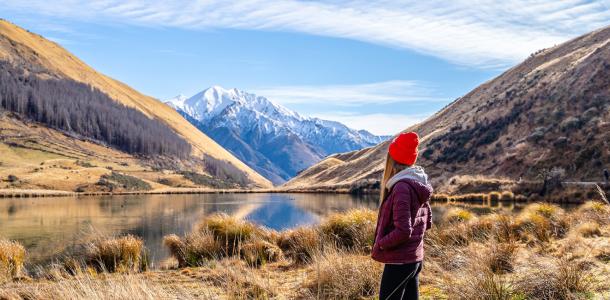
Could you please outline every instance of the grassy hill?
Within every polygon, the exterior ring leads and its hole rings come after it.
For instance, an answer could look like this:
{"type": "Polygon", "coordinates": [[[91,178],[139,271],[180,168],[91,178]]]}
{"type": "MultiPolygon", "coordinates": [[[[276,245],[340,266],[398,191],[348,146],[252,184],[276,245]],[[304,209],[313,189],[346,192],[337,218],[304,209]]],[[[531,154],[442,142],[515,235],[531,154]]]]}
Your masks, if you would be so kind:
{"type": "MultiPolygon", "coordinates": [[[[31,117],[5,109],[0,111],[0,145],[7,154],[0,158],[0,179],[0,188],[42,188],[75,190],[80,185],[90,185],[99,181],[100,175],[109,171],[126,172],[137,178],[143,179],[156,188],[171,186],[202,186],[201,180],[195,183],[181,176],[181,171],[196,172],[211,178],[209,183],[203,185],[215,187],[224,184],[230,186],[271,187],[270,182],[250,168],[193,126],[172,109],[154,98],[143,95],[123,83],[99,73],[55,43],[4,20],[0,20],[0,61],[12,69],[19,70],[23,76],[34,76],[37,80],[61,82],[62,86],[84,85],[90,88],[94,94],[100,92],[126,109],[132,109],[156,123],[162,132],[166,128],[189,145],[190,149],[185,158],[168,155],[143,155],[139,153],[128,153],[122,148],[107,142],[93,139],[74,130],[66,130],[60,126],[52,126],[47,122],[33,122],[31,117]],[[78,174],[60,181],[57,174],[39,166],[49,160],[63,160],[74,166],[80,165],[78,174]],[[220,177],[224,183],[214,182],[215,177],[220,177]],[[8,175],[14,175],[19,180],[9,180],[8,175]],[[102,172],[98,167],[107,171],[102,172]]],[[[49,102],[39,98],[43,105],[49,102]]],[[[28,79],[19,78],[29,85],[28,79]]]]}
{"type": "MultiPolygon", "coordinates": [[[[536,179],[540,173],[554,167],[563,169],[568,180],[581,181],[601,180],[603,169],[610,167],[610,88],[610,28],[606,27],[551,48],[538,51],[523,62],[459,98],[423,122],[405,130],[417,132],[421,138],[420,158],[417,163],[425,167],[439,188],[446,185],[453,176],[477,174],[489,177],[515,179],[536,179]]],[[[367,181],[379,180],[389,141],[370,148],[331,156],[333,164],[325,160],[303,172],[285,184],[285,188],[313,189],[326,188],[349,188],[367,181]]]]}

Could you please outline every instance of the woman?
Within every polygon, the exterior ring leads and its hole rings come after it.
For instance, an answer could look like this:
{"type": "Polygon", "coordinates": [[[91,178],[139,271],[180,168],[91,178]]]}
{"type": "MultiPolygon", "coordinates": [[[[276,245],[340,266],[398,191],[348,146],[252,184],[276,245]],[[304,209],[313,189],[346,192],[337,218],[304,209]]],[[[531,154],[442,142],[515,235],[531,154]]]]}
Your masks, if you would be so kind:
{"type": "Polygon", "coordinates": [[[429,200],[433,190],[423,169],[414,165],[417,158],[419,139],[417,134],[413,132],[399,134],[390,144],[381,186],[380,207],[372,255],[373,259],[385,264],[380,287],[380,299],[418,299],[418,275],[421,270],[424,256],[423,242],[424,232],[431,227],[431,211],[429,200]]]}

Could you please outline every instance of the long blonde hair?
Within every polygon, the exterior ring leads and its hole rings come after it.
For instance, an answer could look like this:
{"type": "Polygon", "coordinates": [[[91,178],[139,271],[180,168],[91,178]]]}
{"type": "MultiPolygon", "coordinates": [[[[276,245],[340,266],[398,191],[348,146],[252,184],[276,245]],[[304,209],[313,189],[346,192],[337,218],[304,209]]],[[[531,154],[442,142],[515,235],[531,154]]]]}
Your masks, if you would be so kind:
{"type": "Polygon", "coordinates": [[[407,168],[408,166],[403,164],[397,163],[388,153],[386,159],[385,167],[382,178],[381,182],[380,191],[380,196],[379,203],[381,204],[385,200],[389,193],[389,191],[386,186],[389,179],[399,172],[407,168]]]}

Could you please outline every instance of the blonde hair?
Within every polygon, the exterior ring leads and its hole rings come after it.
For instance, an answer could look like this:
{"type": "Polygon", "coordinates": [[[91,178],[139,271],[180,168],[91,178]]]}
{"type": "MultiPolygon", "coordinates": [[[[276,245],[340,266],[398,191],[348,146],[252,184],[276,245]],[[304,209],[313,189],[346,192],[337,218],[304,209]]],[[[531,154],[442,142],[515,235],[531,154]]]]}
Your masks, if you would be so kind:
{"type": "Polygon", "coordinates": [[[396,174],[410,166],[402,164],[395,161],[388,153],[386,157],[385,169],[384,170],[381,182],[380,191],[380,195],[379,204],[383,203],[387,197],[389,193],[389,191],[386,186],[387,182],[396,174]]]}

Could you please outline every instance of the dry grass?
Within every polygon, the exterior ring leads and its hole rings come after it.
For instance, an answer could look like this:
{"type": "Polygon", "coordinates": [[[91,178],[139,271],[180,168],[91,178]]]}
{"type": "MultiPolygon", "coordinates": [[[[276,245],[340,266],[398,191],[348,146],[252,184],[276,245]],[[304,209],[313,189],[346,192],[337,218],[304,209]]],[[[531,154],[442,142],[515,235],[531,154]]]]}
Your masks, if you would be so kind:
{"type": "Polygon", "coordinates": [[[23,268],[24,263],[26,254],[25,248],[20,244],[16,242],[3,239],[0,239],[0,281],[8,280],[12,278],[20,275],[23,268]]]}
{"type": "Polygon", "coordinates": [[[171,254],[178,262],[178,267],[192,267],[205,265],[209,260],[218,259],[227,255],[227,253],[220,242],[209,232],[205,231],[196,231],[187,235],[183,239],[173,234],[164,237],[163,243],[169,249],[171,254]]]}
{"type": "Polygon", "coordinates": [[[354,209],[344,213],[338,213],[328,216],[319,227],[321,232],[334,246],[345,249],[365,252],[370,250],[374,241],[374,237],[377,213],[369,209],[354,209]]]}
{"type": "Polygon", "coordinates": [[[443,219],[445,222],[450,223],[456,223],[467,222],[472,220],[475,218],[474,214],[469,211],[465,209],[455,207],[450,209],[446,212],[446,213],[443,219]]]}
{"type": "Polygon", "coordinates": [[[262,240],[256,240],[244,244],[240,250],[240,256],[249,266],[253,266],[258,267],[264,264],[271,262],[275,262],[283,257],[282,250],[276,245],[272,243],[262,240]]]}
{"type": "Polygon", "coordinates": [[[522,239],[532,242],[547,242],[552,238],[563,237],[567,231],[569,226],[567,218],[565,218],[563,210],[557,205],[542,203],[535,203],[527,206],[516,219],[516,226],[519,228],[522,239]]]}
{"type": "Polygon", "coordinates": [[[593,288],[592,276],[585,266],[577,262],[564,259],[557,259],[545,264],[533,265],[529,271],[523,273],[521,277],[516,280],[516,288],[528,299],[551,299],[566,300],[590,298],[593,288]]]}
{"type": "Polygon", "coordinates": [[[197,225],[197,231],[204,233],[210,232],[212,234],[213,238],[219,241],[223,247],[227,255],[237,255],[239,251],[239,247],[246,241],[256,236],[260,236],[264,235],[264,231],[261,228],[250,222],[226,215],[221,213],[207,217],[197,225]]]}
{"type": "Polygon", "coordinates": [[[305,290],[305,297],[309,299],[359,299],[365,297],[371,297],[376,294],[381,276],[382,269],[381,265],[368,258],[335,250],[328,250],[321,254],[316,256],[310,268],[310,275],[302,286],[305,290]]]}
{"type": "Polygon", "coordinates": [[[146,268],[147,262],[143,240],[141,238],[130,235],[116,238],[99,238],[87,245],[84,255],[84,260],[87,265],[93,267],[99,272],[138,272],[146,268]]]}
{"type": "Polygon", "coordinates": [[[321,237],[317,229],[310,227],[302,227],[296,229],[284,231],[280,235],[278,241],[278,245],[283,251],[285,256],[291,259],[298,264],[302,264],[310,262],[312,257],[320,251],[321,247],[321,237]]]}
{"type": "MultiPolygon", "coordinates": [[[[95,259],[88,259],[91,269],[79,270],[79,260],[72,260],[71,269],[67,263],[55,273],[51,270],[31,283],[15,282],[11,286],[21,285],[17,292],[34,299],[59,298],[82,298],[105,299],[103,295],[95,293],[123,274],[126,282],[117,283],[117,291],[110,291],[110,295],[125,299],[122,284],[133,290],[128,299],[179,298],[204,298],[210,295],[201,289],[218,289],[222,297],[233,299],[301,298],[338,299],[374,298],[376,294],[383,265],[375,262],[356,244],[371,233],[369,226],[374,226],[374,214],[370,211],[352,211],[331,216],[318,227],[308,227],[280,232],[269,231],[250,223],[221,216],[212,216],[212,220],[205,220],[189,234],[183,237],[171,235],[165,237],[164,242],[182,269],[157,271],[161,277],[171,279],[172,283],[160,287],[136,276],[147,277],[150,271],[137,274],[135,252],[136,247],[121,247],[120,240],[129,241],[122,244],[137,244],[132,236],[95,242],[88,245],[95,259]],[[230,255],[226,245],[232,235],[239,251],[230,255]],[[99,273],[99,271],[129,271],[121,274],[99,273]],[[175,291],[189,291],[183,297],[175,291]],[[131,278],[140,278],[144,283],[139,283],[131,278]],[[231,225],[242,229],[226,228],[231,225]],[[340,241],[339,237],[345,238],[348,242],[340,241]],[[42,283],[48,279],[52,284],[42,283]]],[[[474,213],[468,222],[441,215],[440,219],[451,219],[426,232],[426,260],[421,280],[424,299],[577,299],[610,292],[608,286],[596,284],[610,277],[607,264],[609,259],[607,225],[600,226],[594,219],[582,223],[570,222],[590,209],[589,205],[572,212],[565,212],[557,207],[533,203],[516,216],[500,213],[478,216],[474,213]],[[535,234],[536,227],[530,228],[532,219],[543,223],[542,227],[549,234],[535,234]],[[552,226],[560,226],[572,234],[553,234],[552,226]],[[584,231],[596,233],[586,239],[584,231]],[[586,228],[599,228],[601,235],[592,230],[586,228]]],[[[460,215],[454,211],[448,210],[447,214],[460,215]]]]}
{"type": "Polygon", "coordinates": [[[599,236],[601,235],[600,225],[595,222],[589,221],[577,225],[574,229],[576,233],[582,236],[587,238],[599,236]]]}

